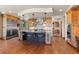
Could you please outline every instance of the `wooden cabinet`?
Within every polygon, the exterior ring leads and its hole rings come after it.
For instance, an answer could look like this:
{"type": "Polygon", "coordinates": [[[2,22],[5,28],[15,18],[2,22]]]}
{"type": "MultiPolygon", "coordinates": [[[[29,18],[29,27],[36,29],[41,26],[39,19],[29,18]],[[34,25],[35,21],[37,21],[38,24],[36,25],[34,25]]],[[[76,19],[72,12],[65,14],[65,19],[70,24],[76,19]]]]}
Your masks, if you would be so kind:
{"type": "Polygon", "coordinates": [[[20,24],[20,18],[14,15],[6,14],[2,14],[2,18],[3,22],[2,20],[3,25],[2,23],[3,29],[3,34],[2,35],[4,40],[5,38],[5,41],[10,34],[11,34],[11,37],[13,37],[15,36],[15,33],[17,36],[18,32],[18,26],[16,25],[20,24]],[[14,35],[14,36],[13,36],[13,35],[14,35]]]}
{"type": "MultiPolygon", "coordinates": [[[[30,18],[29,20],[28,18],[28,23],[29,27],[35,26],[36,24],[43,23],[41,22],[43,21],[38,21],[39,19],[30,18]]],[[[45,22],[46,26],[50,26],[52,23],[52,18],[51,17],[47,17],[43,19],[40,19],[44,21],[43,22],[44,24],[45,22]]]]}
{"type": "Polygon", "coordinates": [[[52,23],[52,18],[50,17],[46,17],[45,19],[44,17],[44,23],[47,25],[45,26],[50,26],[52,23]]]}
{"type": "Polygon", "coordinates": [[[79,25],[79,10],[71,10],[73,11],[69,11],[67,14],[67,18],[68,24],[71,24],[72,28],[73,31],[71,32],[76,32],[74,34],[77,34],[79,32],[76,33],[77,29],[78,31],[79,25]]]}
{"type": "Polygon", "coordinates": [[[73,29],[72,29],[74,33],[73,35],[78,35],[79,31],[78,28],[79,30],[79,14],[78,16],[79,10],[75,11],[73,11],[72,18],[72,25],[73,29]]]}
{"type": "Polygon", "coordinates": [[[79,10],[77,11],[71,11],[67,13],[68,24],[77,25],[79,24],[78,20],[79,22],[79,10]]]}
{"type": "Polygon", "coordinates": [[[77,27],[78,23],[78,11],[72,11],[72,25],[75,26],[76,25],[77,27]]]}
{"type": "Polygon", "coordinates": [[[71,28],[71,37],[72,37],[69,42],[72,44],[70,45],[74,45],[72,46],[76,47],[76,36],[78,36],[79,34],[79,7],[74,7],[76,8],[71,8],[67,13],[67,21],[69,26],[70,24],[71,28]]]}
{"type": "Polygon", "coordinates": [[[67,20],[68,24],[71,24],[72,22],[72,12],[68,12],[67,15],[67,20]]]}
{"type": "Polygon", "coordinates": [[[60,20],[56,20],[58,21],[53,21],[53,36],[60,36],[61,38],[61,30],[62,32],[61,27],[62,21],[60,20]]]}
{"type": "Polygon", "coordinates": [[[7,20],[8,22],[8,20],[13,21],[17,22],[16,23],[16,24],[20,24],[20,18],[16,16],[12,15],[10,15],[6,14],[7,20]]]}
{"type": "Polygon", "coordinates": [[[29,26],[29,27],[33,27],[35,25],[36,21],[36,19],[32,18],[31,18],[27,21],[29,26]]]}

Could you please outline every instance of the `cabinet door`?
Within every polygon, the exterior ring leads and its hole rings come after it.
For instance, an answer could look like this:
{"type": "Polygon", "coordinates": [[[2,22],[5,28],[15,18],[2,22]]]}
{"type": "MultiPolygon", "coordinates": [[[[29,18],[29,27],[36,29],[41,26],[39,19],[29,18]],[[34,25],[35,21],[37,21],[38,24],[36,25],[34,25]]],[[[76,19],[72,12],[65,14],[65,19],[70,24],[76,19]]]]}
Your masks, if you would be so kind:
{"type": "Polygon", "coordinates": [[[76,13],[78,13],[77,15],[78,19],[77,17],[77,24],[79,28],[79,11],[76,13]]]}
{"type": "Polygon", "coordinates": [[[73,36],[77,35],[77,30],[79,29],[75,26],[73,26],[72,29],[72,34],[73,36]]]}
{"type": "Polygon", "coordinates": [[[76,31],[77,29],[77,34],[79,37],[79,27],[77,27],[76,31]]]}
{"type": "Polygon", "coordinates": [[[72,25],[77,26],[78,24],[78,11],[72,11],[72,25]]]}
{"type": "Polygon", "coordinates": [[[67,15],[67,20],[68,24],[72,24],[72,13],[70,11],[67,15]]]}

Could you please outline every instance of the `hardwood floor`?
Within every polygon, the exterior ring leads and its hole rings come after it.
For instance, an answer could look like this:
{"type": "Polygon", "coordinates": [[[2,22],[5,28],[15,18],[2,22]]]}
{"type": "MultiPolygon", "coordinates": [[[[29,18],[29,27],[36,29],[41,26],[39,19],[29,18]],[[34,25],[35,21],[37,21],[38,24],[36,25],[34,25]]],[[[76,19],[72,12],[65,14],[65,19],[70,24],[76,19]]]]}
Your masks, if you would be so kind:
{"type": "Polygon", "coordinates": [[[18,40],[18,38],[14,38],[9,40],[0,40],[0,53],[3,54],[74,54],[79,53],[79,51],[72,47],[65,41],[64,40],[64,39],[58,37],[54,37],[52,40],[52,44],[50,45],[43,44],[35,43],[30,43],[26,41],[18,40]]]}

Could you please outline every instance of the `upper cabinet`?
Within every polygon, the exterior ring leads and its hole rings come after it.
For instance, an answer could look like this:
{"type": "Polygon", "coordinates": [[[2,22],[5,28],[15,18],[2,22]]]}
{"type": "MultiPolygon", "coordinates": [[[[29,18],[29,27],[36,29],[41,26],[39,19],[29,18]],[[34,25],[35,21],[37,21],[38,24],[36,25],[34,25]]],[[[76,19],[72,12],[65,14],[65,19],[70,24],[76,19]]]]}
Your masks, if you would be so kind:
{"type": "Polygon", "coordinates": [[[78,14],[79,10],[74,10],[76,11],[72,11],[72,23],[75,27],[76,24],[78,27],[78,19],[79,21],[78,14]]]}
{"type": "Polygon", "coordinates": [[[40,19],[36,19],[32,18],[28,19],[28,22],[27,20],[29,27],[30,27],[38,25],[42,25],[45,24],[46,26],[50,26],[52,23],[52,18],[50,17],[45,17],[47,18],[40,19]]]}
{"type": "Polygon", "coordinates": [[[47,26],[51,26],[52,22],[52,18],[50,17],[46,17],[45,19],[44,17],[44,22],[47,26]]]}
{"type": "Polygon", "coordinates": [[[67,20],[68,24],[72,24],[72,12],[68,12],[67,15],[67,20]]]}
{"type": "Polygon", "coordinates": [[[35,25],[36,21],[37,20],[33,18],[30,18],[29,20],[28,18],[28,22],[27,20],[29,27],[33,27],[35,25]]]}
{"type": "Polygon", "coordinates": [[[79,8],[74,8],[70,9],[67,13],[68,23],[74,25],[75,26],[79,26],[79,8]]]}
{"type": "Polygon", "coordinates": [[[8,27],[9,25],[12,26],[18,26],[20,23],[20,18],[14,15],[4,14],[6,17],[8,27]]]}
{"type": "Polygon", "coordinates": [[[69,23],[72,27],[72,34],[73,36],[78,35],[79,35],[79,6],[75,7],[72,7],[67,13],[67,19],[68,25],[69,23]]]}

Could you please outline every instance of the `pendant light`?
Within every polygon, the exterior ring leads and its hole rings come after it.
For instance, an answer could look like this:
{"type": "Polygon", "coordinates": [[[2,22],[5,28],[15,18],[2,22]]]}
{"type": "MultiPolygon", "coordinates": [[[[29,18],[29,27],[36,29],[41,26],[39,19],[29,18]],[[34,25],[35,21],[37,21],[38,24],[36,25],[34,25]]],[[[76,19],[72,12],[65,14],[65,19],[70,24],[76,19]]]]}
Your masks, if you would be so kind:
{"type": "Polygon", "coordinates": [[[27,26],[25,24],[24,15],[22,15],[23,20],[22,18],[23,22],[23,27],[27,26]]]}
{"type": "Polygon", "coordinates": [[[45,14],[44,22],[46,19],[46,17],[47,13],[45,11],[44,16],[45,14]]]}
{"type": "Polygon", "coordinates": [[[45,11],[44,15],[45,13],[45,19],[46,21],[46,17],[47,13],[45,11]]]}
{"type": "Polygon", "coordinates": [[[46,21],[45,23],[47,13],[45,11],[44,15],[45,15],[43,26],[46,26],[46,21]]]}
{"type": "MultiPolygon", "coordinates": [[[[33,15],[33,21],[35,20],[34,17],[35,14],[33,12],[32,17],[33,15]]],[[[34,25],[34,21],[33,23],[32,21],[33,25],[34,25]]]]}

